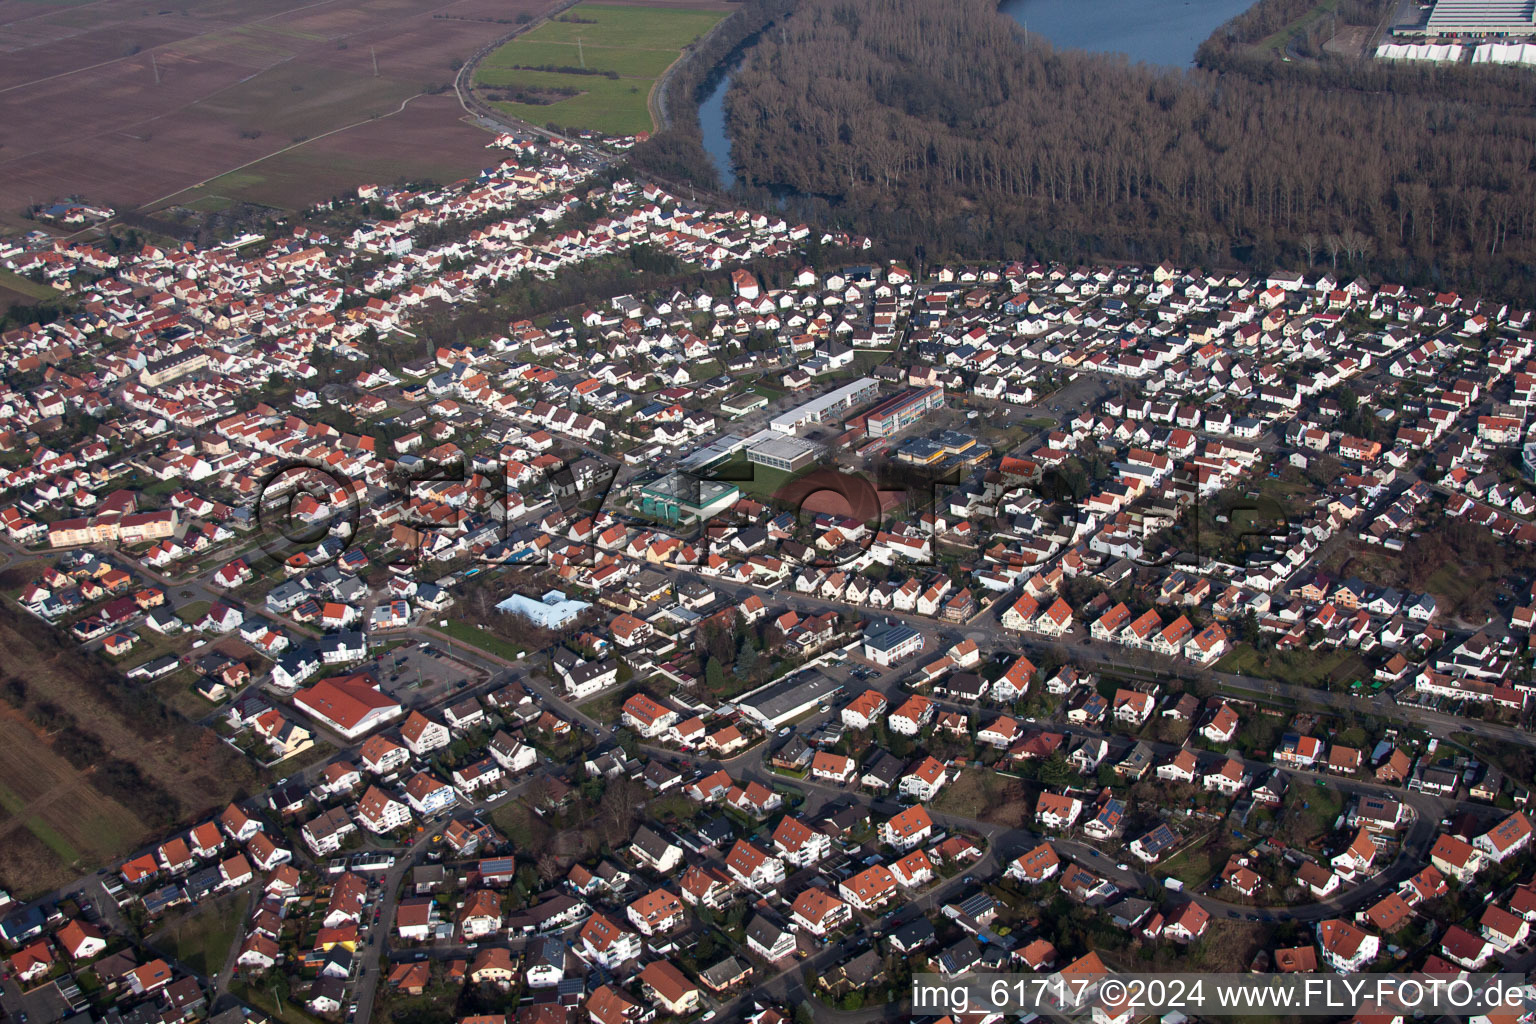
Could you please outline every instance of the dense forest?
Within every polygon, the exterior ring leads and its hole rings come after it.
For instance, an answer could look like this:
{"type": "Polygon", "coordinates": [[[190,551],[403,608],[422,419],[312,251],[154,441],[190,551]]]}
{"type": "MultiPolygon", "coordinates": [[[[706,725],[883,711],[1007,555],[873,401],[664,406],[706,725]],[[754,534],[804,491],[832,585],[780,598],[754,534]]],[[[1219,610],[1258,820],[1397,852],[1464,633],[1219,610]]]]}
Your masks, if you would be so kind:
{"type": "Polygon", "coordinates": [[[935,256],[1174,259],[1220,265],[1332,265],[1414,283],[1459,283],[1514,297],[1531,297],[1530,263],[1536,254],[1536,77],[1524,69],[1407,67],[1334,58],[1294,63],[1254,57],[1251,43],[1307,9],[1311,0],[1266,0],[1219,30],[1200,50],[1201,70],[1182,72],[1130,64],[1122,58],[1053,49],[997,12],[995,0],[802,0],[751,45],[727,100],[735,163],[748,188],[770,189],[795,215],[821,217],[935,256]]]}

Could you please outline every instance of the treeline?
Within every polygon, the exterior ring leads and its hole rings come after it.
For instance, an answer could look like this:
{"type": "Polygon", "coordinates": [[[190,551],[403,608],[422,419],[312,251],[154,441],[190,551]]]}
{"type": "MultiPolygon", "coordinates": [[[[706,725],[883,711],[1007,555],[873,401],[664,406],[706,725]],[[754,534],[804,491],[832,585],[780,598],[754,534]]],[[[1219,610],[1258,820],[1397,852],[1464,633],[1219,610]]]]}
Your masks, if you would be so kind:
{"type": "Polygon", "coordinates": [[[1227,59],[1233,70],[1177,72],[1132,65],[1120,57],[1063,51],[1023,34],[987,0],[804,0],[751,48],[727,99],[737,172],[751,186],[775,188],[789,216],[818,217],[937,256],[1099,258],[1299,267],[1326,258],[1342,271],[1370,270],[1409,283],[1457,282],[1513,297],[1530,296],[1529,264],[1536,255],[1536,85],[1519,69],[1401,68],[1370,62],[1320,61],[1303,68],[1272,60],[1261,69],[1238,68],[1242,44],[1288,22],[1303,0],[1288,0],[1230,24],[1201,53],[1215,63],[1227,59]]]}
{"type": "Polygon", "coordinates": [[[602,76],[616,81],[620,76],[616,70],[609,70],[591,69],[581,66],[546,64],[538,65],[514,64],[509,66],[515,70],[524,70],[579,75],[602,76]]]}

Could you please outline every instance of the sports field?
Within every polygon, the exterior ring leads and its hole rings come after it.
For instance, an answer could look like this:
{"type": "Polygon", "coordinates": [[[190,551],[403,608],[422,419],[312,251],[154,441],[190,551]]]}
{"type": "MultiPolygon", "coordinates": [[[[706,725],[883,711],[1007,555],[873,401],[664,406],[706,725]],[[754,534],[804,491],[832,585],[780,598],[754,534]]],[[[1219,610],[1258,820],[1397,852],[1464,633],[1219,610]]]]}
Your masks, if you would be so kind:
{"type": "Polygon", "coordinates": [[[553,124],[565,129],[587,128],[611,135],[631,135],[654,128],[648,102],[653,85],[684,49],[705,34],[727,14],[724,10],[690,9],[682,7],[582,3],[513,40],[486,57],[476,70],[475,84],[482,96],[510,115],[537,125],[553,124]]]}

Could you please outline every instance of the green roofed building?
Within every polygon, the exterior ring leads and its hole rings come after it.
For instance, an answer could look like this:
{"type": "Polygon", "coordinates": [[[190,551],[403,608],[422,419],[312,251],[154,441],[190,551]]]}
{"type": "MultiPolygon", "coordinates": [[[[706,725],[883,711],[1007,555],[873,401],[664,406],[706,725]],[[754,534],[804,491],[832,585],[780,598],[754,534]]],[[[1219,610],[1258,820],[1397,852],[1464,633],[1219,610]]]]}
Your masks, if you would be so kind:
{"type": "Polygon", "coordinates": [[[732,508],[740,497],[740,490],[733,484],[702,479],[685,473],[674,472],[639,488],[640,507],[644,514],[665,523],[690,524],[709,519],[732,508]]]}

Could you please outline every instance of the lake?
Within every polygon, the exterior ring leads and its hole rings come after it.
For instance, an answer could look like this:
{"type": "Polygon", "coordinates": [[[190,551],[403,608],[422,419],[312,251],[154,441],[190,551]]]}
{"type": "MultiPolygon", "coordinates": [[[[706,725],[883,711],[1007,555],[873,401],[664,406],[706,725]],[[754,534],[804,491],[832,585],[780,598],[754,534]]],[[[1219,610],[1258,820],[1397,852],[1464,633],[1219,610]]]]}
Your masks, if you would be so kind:
{"type": "Polygon", "coordinates": [[[1033,34],[1046,38],[1058,49],[1068,48],[1125,54],[1134,62],[1179,67],[1192,64],[1197,47],[1219,26],[1251,6],[1252,0],[1004,0],[999,9],[1033,34]]]}

